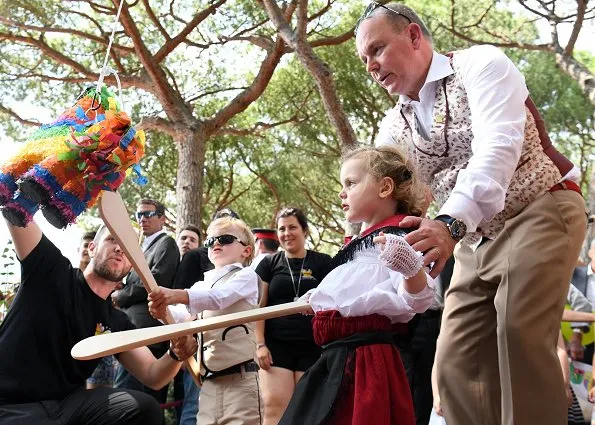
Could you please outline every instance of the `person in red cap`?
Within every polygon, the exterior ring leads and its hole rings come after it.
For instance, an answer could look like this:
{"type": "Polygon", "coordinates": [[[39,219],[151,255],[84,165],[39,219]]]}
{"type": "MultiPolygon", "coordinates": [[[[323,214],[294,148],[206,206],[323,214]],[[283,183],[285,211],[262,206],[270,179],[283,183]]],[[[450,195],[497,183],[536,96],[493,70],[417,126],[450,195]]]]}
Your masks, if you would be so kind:
{"type": "Polygon", "coordinates": [[[255,228],[252,229],[255,239],[255,257],[251,264],[251,268],[255,269],[263,258],[268,255],[277,253],[279,247],[279,243],[275,229],[255,228]]]}

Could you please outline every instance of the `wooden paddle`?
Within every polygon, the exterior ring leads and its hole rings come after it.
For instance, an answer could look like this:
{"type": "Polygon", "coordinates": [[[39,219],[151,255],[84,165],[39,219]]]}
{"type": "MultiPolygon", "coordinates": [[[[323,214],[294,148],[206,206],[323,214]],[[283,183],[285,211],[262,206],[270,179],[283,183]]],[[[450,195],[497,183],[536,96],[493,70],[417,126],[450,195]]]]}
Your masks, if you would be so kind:
{"type": "Polygon", "coordinates": [[[236,325],[288,315],[311,311],[310,305],[302,300],[289,303],[240,312],[194,321],[140,329],[103,334],[87,338],[77,343],[71,350],[72,357],[79,360],[93,359],[117,353],[139,347],[156,343],[177,337],[215,329],[225,328],[236,325]]]}
{"type": "MultiPolygon", "coordinates": [[[[100,215],[113,236],[117,241],[120,247],[125,253],[141,280],[148,294],[159,287],[145,259],[144,254],[139,244],[137,235],[131,223],[130,218],[120,194],[116,192],[103,191],[98,204],[100,215]]],[[[185,361],[185,365],[192,376],[196,384],[200,386],[200,369],[195,357],[190,357],[185,361]]],[[[174,323],[175,322],[168,308],[165,323],[174,323]]],[[[146,328],[146,330],[160,328],[146,328]]]]}

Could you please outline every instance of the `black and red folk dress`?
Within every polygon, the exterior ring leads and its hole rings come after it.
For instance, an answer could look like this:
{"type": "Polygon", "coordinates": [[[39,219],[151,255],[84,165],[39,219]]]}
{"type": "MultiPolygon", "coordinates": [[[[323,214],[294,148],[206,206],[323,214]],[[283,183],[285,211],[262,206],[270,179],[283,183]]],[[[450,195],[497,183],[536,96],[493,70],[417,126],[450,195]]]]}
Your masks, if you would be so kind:
{"type": "Polygon", "coordinates": [[[380,250],[371,240],[381,232],[404,235],[405,231],[397,226],[403,216],[394,216],[371,228],[349,242],[334,258],[336,266],[310,295],[309,299],[315,314],[313,321],[313,332],[315,340],[323,349],[321,357],[304,375],[297,384],[294,394],[279,424],[284,425],[415,425],[415,418],[411,395],[405,371],[397,349],[393,344],[393,328],[395,324],[408,322],[414,314],[424,312],[432,303],[434,292],[431,283],[418,294],[407,294],[402,284],[404,280],[403,276],[385,266],[379,258],[380,250]]]}

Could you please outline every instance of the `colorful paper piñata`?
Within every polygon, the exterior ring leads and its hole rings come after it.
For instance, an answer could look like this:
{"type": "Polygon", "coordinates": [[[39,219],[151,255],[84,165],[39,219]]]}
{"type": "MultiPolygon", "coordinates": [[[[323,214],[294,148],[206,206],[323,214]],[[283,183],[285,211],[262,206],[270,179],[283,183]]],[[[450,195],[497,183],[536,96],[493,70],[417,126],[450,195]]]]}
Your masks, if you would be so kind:
{"type": "Polygon", "coordinates": [[[123,181],[128,171],[134,171],[138,184],[144,184],[145,180],[140,171],[139,162],[144,154],[145,144],[144,132],[135,130],[128,115],[120,109],[115,95],[104,86],[98,94],[95,88],[85,90],[76,103],[50,124],[42,125],[27,141],[21,150],[0,167],[0,205],[3,215],[11,224],[24,227],[40,207],[46,219],[55,227],[62,228],[73,222],[84,211],[95,204],[102,190],[115,191],[123,181]]]}

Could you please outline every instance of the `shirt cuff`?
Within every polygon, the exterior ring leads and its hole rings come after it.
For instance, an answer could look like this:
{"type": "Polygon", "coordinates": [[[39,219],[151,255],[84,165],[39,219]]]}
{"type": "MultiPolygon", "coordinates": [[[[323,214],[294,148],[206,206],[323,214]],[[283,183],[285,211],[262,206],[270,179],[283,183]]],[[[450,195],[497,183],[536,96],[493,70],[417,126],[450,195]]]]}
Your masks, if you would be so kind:
{"type": "Polygon", "coordinates": [[[419,292],[414,294],[409,293],[405,290],[404,285],[399,285],[399,292],[406,304],[410,306],[415,313],[421,313],[427,310],[431,305],[434,299],[435,287],[433,279],[426,273],[427,286],[419,292]]]}
{"type": "MultiPolygon", "coordinates": [[[[176,305],[171,305],[167,307],[172,316],[175,323],[179,323],[183,322],[188,321],[191,316],[187,308],[184,304],[174,304],[176,305]]],[[[162,320],[159,320],[163,323],[166,323],[162,320]]]]}
{"type": "Polygon", "coordinates": [[[438,215],[447,215],[463,221],[467,228],[467,232],[471,233],[476,231],[479,224],[484,218],[481,210],[477,204],[464,195],[453,192],[449,197],[440,210],[438,215]]]}
{"type": "Polygon", "coordinates": [[[583,330],[583,328],[588,328],[590,327],[590,323],[584,322],[571,322],[570,326],[573,330],[576,329],[583,330]]]}
{"type": "Polygon", "coordinates": [[[198,314],[207,309],[210,288],[204,287],[209,285],[199,285],[203,287],[198,287],[198,285],[194,285],[190,290],[186,289],[189,299],[189,308],[190,314],[194,315],[198,314]]]}

